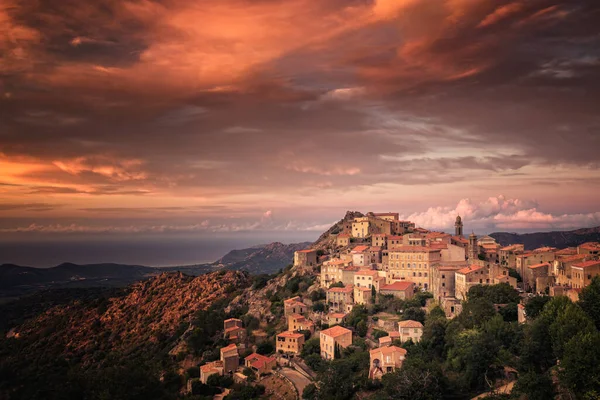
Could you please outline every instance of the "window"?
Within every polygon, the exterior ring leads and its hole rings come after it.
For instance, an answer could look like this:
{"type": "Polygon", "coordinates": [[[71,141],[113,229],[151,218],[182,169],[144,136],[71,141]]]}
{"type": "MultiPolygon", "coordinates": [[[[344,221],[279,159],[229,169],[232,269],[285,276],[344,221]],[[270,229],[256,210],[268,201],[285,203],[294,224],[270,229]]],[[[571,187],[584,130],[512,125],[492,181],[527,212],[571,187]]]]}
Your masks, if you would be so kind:
{"type": "Polygon", "coordinates": [[[441,286],[444,287],[445,287],[445,281],[444,284],[443,282],[441,286]]]}
{"type": "Polygon", "coordinates": [[[445,275],[442,275],[442,279],[445,279],[445,275]]]}

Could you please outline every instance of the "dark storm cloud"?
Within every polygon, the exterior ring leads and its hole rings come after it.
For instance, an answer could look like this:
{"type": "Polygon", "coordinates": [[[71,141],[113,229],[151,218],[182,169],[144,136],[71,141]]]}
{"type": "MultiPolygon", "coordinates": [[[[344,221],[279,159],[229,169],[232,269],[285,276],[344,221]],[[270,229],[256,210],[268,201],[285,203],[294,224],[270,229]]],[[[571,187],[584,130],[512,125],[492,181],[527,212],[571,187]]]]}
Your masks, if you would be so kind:
{"type": "Polygon", "coordinates": [[[1,45],[11,53],[2,67],[0,153],[7,157],[30,157],[48,165],[18,174],[36,194],[144,195],[156,192],[245,193],[263,190],[292,190],[303,186],[344,188],[382,183],[423,184],[465,181],[475,174],[515,172],[525,167],[555,164],[597,167],[600,125],[595,109],[600,101],[598,6],[592,1],[467,1],[463,0],[319,2],[235,1],[230,2],[134,1],[121,2],[105,0],[95,3],[40,1],[14,1],[4,13],[10,22],[1,45]]]}

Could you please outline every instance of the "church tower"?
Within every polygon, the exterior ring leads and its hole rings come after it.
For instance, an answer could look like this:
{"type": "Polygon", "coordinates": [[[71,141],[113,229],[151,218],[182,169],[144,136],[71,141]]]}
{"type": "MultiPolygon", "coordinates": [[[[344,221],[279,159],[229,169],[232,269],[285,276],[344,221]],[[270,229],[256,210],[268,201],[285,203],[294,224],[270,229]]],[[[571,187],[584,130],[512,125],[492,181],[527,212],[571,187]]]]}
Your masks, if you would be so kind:
{"type": "Polygon", "coordinates": [[[469,241],[468,254],[469,262],[472,263],[476,262],[478,259],[478,255],[479,251],[478,246],[477,237],[473,232],[469,237],[469,241]]]}
{"type": "Polygon", "coordinates": [[[462,237],[463,235],[463,224],[461,218],[459,214],[456,218],[455,227],[455,236],[462,237]]]}

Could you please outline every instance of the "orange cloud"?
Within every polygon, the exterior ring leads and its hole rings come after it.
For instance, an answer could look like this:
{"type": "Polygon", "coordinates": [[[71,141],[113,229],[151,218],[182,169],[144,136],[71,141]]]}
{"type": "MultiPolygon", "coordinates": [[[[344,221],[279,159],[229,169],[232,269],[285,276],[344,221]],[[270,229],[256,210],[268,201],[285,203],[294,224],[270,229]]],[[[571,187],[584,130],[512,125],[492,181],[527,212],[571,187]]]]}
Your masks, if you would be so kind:
{"type": "Polygon", "coordinates": [[[508,4],[497,8],[490,14],[485,17],[477,26],[479,28],[486,27],[494,24],[520,11],[524,8],[523,4],[519,2],[508,4]]]}

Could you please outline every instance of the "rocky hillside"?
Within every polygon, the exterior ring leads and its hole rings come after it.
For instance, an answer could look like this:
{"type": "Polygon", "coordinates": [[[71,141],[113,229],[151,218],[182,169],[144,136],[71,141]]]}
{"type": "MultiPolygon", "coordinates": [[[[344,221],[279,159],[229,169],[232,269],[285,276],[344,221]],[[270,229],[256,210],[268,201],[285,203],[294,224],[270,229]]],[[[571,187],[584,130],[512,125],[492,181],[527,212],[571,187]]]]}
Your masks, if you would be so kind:
{"type": "MultiPolygon", "coordinates": [[[[194,318],[218,302],[225,301],[238,290],[249,285],[248,273],[236,271],[222,271],[196,277],[192,277],[177,273],[166,273],[131,286],[115,297],[101,296],[54,306],[21,324],[14,326],[8,321],[0,321],[5,328],[0,343],[0,398],[8,398],[7,393],[12,392],[10,399],[50,398],[119,398],[118,393],[133,385],[130,390],[143,390],[138,398],[160,398],[161,391],[179,390],[180,380],[177,374],[178,367],[169,353],[180,341],[181,336],[192,327],[194,318]],[[167,375],[176,377],[171,389],[164,383],[167,375]],[[72,393],[60,393],[62,385],[70,389],[72,393]],[[120,382],[120,375],[128,377],[126,382],[120,382]],[[144,396],[145,390],[153,396],[144,396]]],[[[7,315],[0,307],[0,320],[7,315]]],[[[223,327],[222,320],[215,325],[223,327]]],[[[13,312],[16,304],[10,304],[13,312]]],[[[210,341],[207,334],[204,340],[210,341]]]]}
{"type": "Polygon", "coordinates": [[[496,232],[489,235],[495,238],[501,245],[516,244],[524,244],[525,249],[533,249],[545,246],[550,246],[559,248],[572,247],[579,245],[586,242],[595,241],[600,241],[600,226],[592,228],[585,228],[569,231],[537,232],[538,233],[521,234],[502,232],[496,232]]]}
{"type": "Polygon", "coordinates": [[[345,225],[350,225],[351,227],[351,222],[356,218],[364,216],[362,213],[355,211],[347,211],[343,219],[342,219],[333,225],[318,238],[316,242],[314,242],[311,248],[320,249],[325,249],[334,246],[335,239],[338,234],[342,232],[345,225]]]}
{"type": "Polygon", "coordinates": [[[295,251],[305,249],[311,246],[309,242],[290,244],[287,245],[279,242],[275,242],[265,245],[257,246],[245,249],[231,251],[215,263],[220,267],[231,270],[242,270],[247,271],[253,274],[270,274],[278,271],[293,262],[294,254],[295,251]]]}

